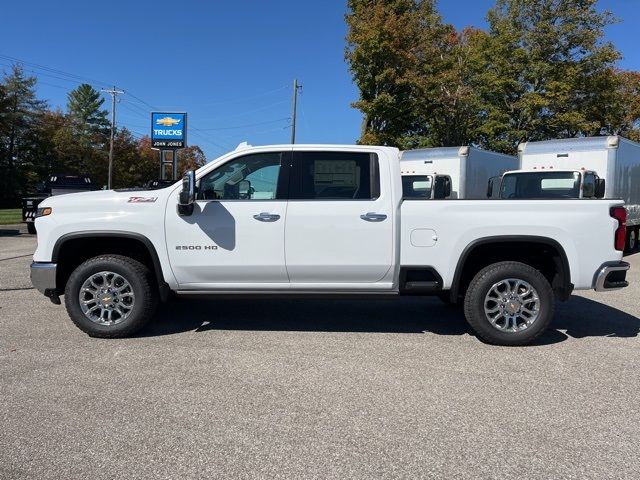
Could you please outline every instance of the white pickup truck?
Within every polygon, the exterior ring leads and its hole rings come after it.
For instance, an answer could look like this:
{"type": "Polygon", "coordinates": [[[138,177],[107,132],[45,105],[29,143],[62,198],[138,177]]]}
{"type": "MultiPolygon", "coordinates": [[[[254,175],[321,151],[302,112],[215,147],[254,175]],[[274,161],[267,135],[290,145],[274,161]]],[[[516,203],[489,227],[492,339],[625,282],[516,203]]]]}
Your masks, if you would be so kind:
{"type": "Polygon", "coordinates": [[[629,264],[621,260],[625,237],[625,210],[617,200],[403,200],[398,150],[387,146],[286,145],[261,147],[242,147],[184,176],[183,181],[158,191],[101,191],[48,198],[40,206],[36,223],[39,241],[30,271],[34,287],[59,305],[62,293],[71,320],[89,336],[120,337],[133,334],[152,318],[159,300],[166,301],[172,291],[178,295],[296,296],[319,295],[331,298],[358,295],[436,295],[449,303],[463,303],[466,318],[479,337],[493,344],[518,345],[529,343],[545,331],[553,317],[555,300],[568,299],[573,289],[613,290],[627,286],[625,279],[629,264]]]}

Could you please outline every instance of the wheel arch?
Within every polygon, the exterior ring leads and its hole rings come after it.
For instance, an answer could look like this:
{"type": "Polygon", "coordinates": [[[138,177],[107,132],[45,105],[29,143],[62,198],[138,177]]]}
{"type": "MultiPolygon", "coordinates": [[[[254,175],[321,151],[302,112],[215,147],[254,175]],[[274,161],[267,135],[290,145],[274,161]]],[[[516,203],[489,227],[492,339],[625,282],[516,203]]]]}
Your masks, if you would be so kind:
{"type": "Polygon", "coordinates": [[[165,281],[159,257],[156,248],[149,238],[139,233],[119,231],[85,231],[69,233],[61,236],[56,242],[52,251],[52,262],[58,264],[58,269],[56,283],[58,290],[63,289],[73,269],[85,260],[93,256],[103,254],[123,254],[142,261],[153,271],[159,290],[161,299],[166,301],[169,291],[169,287],[165,281]],[[73,267],[68,266],[63,262],[69,255],[69,248],[79,247],[81,252],[76,260],[72,263],[73,267]],[[92,241],[96,242],[92,245],[88,243],[92,241]],[[127,248],[132,248],[128,252],[127,248]]]}
{"type": "Polygon", "coordinates": [[[546,275],[555,293],[562,300],[568,298],[573,290],[570,266],[565,250],[559,242],[549,237],[522,235],[512,236],[507,235],[503,236],[492,236],[480,238],[473,241],[465,247],[458,260],[450,289],[450,299],[457,302],[459,295],[464,294],[470,280],[476,273],[489,264],[499,261],[520,261],[527,264],[538,253],[547,249],[553,253],[551,260],[555,269],[555,276],[546,275]],[[489,252],[493,254],[474,261],[474,255],[483,254],[489,252]],[[501,247],[502,252],[492,252],[496,247],[501,247]],[[535,247],[529,251],[522,251],[526,247],[535,247]]]}

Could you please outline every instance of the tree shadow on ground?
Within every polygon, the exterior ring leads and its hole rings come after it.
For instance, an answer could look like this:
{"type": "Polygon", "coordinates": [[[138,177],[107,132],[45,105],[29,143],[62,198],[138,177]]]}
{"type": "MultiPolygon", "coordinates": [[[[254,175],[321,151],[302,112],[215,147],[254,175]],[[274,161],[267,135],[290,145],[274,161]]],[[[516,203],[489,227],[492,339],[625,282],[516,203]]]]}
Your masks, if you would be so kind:
{"type": "MultiPolygon", "coordinates": [[[[384,299],[280,299],[230,298],[210,299],[178,299],[164,305],[154,322],[142,331],[139,336],[157,336],[174,334],[188,331],[203,332],[220,330],[275,331],[387,333],[411,334],[432,333],[438,335],[456,335],[473,334],[465,319],[461,308],[446,306],[435,298],[409,297],[384,299]]],[[[568,338],[601,337],[636,337],[640,331],[640,319],[615,308],[583,297],[573,296],[570,301],[559,305],[550,329],[536,341],[535,345],[558,343],[568,338]]]]}

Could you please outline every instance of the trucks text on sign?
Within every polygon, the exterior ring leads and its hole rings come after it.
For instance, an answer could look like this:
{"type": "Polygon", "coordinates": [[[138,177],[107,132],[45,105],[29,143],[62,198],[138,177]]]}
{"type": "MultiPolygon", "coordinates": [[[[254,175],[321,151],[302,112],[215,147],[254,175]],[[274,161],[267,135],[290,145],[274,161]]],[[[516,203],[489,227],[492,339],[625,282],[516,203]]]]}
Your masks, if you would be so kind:
{"type": "Polygon", "coordinates": [[[183,112],[182,113],[160,112],[153,112],[151,116],[152,123],[151,128],[151,139],[153,148],[167,149],[180,148],[186,147],[187,114],[183,112]]]}

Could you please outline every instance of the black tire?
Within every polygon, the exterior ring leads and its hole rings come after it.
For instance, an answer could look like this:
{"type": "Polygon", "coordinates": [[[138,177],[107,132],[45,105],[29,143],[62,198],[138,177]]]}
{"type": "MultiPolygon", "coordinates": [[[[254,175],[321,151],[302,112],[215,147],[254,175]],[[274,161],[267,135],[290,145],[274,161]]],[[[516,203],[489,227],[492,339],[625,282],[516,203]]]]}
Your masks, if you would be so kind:
{"type": "Polygon", "coordinates": [[[554,315],[555,307],[555,298],[551,286],[545,277],[537,270],[528,265],[518,262],[506,261],[489,265],[475,275],[467,290],[464,303],[465,316],[469,324],[481,339],[491,344],[506,346],[518,346],[528,344],[532,342],[546,331],[554,315]],[[493,285],[505,279],[517,279],[526,281],[536,290],[539,300],[538,316],[532,324],[521,331],[511,332],[502,331],[492,325],[484,311],[485,299],[493,285]]]}
{"type": "Polygon", "coordinates": [[[27,222],[27,230],[29,234],[33,234],[33,235],[37,234],[36,228],[34,222],[27,222]]]}
{"type": "Polygon", "coordinates": [[[143,328],[154,315],[158,301],[157,287],[148,268],[140,262],[125,256],[115,255],[102,255],[85,261],[73,271],[66,285],[64,298],[67,311],[71,319],[77,327],[92,337],[105,338],[120,338],[130,336],[143,328]],[[80,289],[85,281],[91,276],[102,271],[114,272],[128,281],[135,297],[135,302],[128,316],[120,323],[109,325],[103,325],[95,322],[86,317],[82,310],[79,297],[80,289]]]}
{"type": "Polygon", "coordinates": [[[629,253],[634,252],[638,247],[638,236],[639,230],[635,227],[627,227],[627,237],[626,241],[625,250],[629,253]]]}

